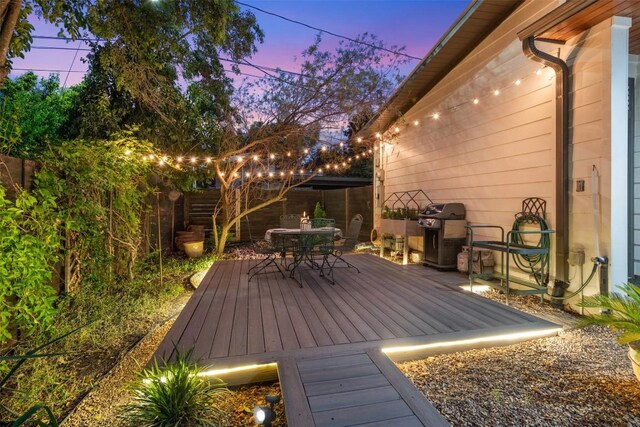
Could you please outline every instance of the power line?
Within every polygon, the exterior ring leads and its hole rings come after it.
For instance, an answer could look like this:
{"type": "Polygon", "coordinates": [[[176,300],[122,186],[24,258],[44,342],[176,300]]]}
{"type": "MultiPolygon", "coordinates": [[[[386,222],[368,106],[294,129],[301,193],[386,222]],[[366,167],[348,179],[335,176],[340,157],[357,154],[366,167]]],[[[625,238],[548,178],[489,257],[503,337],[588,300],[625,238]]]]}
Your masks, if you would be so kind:
{"type": "Polygon", "coordinates": [[[274,16],[287,21],[293,23],[324,33],[331,35],[335,37],[344,39],[370,47],[378,50],[382,50],[399,56],[403,56],[415,60],[421,60],[423,59],[414,56],[382,47],[369,43],[338,34],[321,28],[312,26],[303,22],[288,18],[282,15],[272,12],[235,0],[237,4],[256,10],[269,15],[274,16]]]}
{"type": "MultiPolygon", "coordinates": [[[[265,66],[261,65],[253,64],[245,60],[235,60],[222,57],[217,58],[221,61],[227,62],[234,63],[238,65],[243,65],[255,68],[264,73],[269,74],[265,70],[273,72],[282,72],[284,73],[302,77],[311,77],[304,74],[273,67],[265,66]]],[[[73,52],[82,51],[92,51],[88,48],[74,48],[70,47],[50,46],[31,46],[31,49],[46,50],[54,50],[75,51],[73,52]]]]}

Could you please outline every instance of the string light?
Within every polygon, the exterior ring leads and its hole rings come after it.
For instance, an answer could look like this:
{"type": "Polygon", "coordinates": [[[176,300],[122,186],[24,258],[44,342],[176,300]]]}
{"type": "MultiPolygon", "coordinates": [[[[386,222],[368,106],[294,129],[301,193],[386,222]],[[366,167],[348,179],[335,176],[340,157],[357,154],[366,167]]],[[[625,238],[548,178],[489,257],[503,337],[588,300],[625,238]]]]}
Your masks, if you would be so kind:
{"type": "Polygon", "coordinates": [[[197,160],[196,157],[191,157],[191,163],[194,164],[195,164],[197,160]]]}
{"type": "Polygon", "coordinates": [[[246,172],[245,175],[247,178],[251,177],[251,173],[250,172],[246,172]]]}
{"type": "Polygon", "coordinates": [[[211,163],[212,159],[209,157],[207,157],[205,161],[207,162],[205,163],[209,163],[207,164],[211,163]]]}
{"type": "Polygon", "coordinates": [[[269,156],[271,160],[275,159],[275,155],[274,154],[270,154],[270,156],[269,156]]]}
{"type": "Polygon", "coordinates": [[[178,158],[176,159],[178,163],[181,163],[183,161],[183,157],[179,156],[180,157],[176,157],[178,158]]]}
{"type": "Polygon", "coordinates": [[[540,68],[536,70],[536,75],[540,76],[542,73],[543,68],[540,68]]]}
{"type": "Polygon", "coordinates": [[[501,92],[497,89],[493,91],[493,94],[496,96],[498,96],[500,93],[501,92]]]}
{"type": "Polygon", "coordinates": [[[473,99],[473,104],[476,105],[479,103],[479,99],[478,98],[474,98],[476,99],[473,99]]]}
{"type": "Polygon", "coordinates": [[[395,133],[396,133],[400,132],[400,128],[396,126],[394,129],[395,133]]]}
{"type": "Polygon", "coordinates": [[[286,174],[282,171],[280,173],[281,178],[282,177],[286,174]]]}
{"type": "Polygon", "coordinates": [[[327,147],[323,145],[321,148],[321,151],[325,152],[327,151],[327,147]]]}
{"type": "Polygon", "coordinates": [[[262,177],[262,173],[260,172],[258,172],[257,175],[259,178],[262,177]]]}
{"type": "Polygon", "coordinates": [[[131,154],[131,150],[127,149],[127,151],[126,149],[124,153],[127,157],[128,156],[131,154]]]}
{"type": "Polygon", "coordinates": [[[377,137],[375,138],[381,138],[382,134],[381,136],[380,132],[376,132],[375,136],[377,137]]]}
{"type": "Polygon", "coordinates": [[[254,154],[253,159],[254,161],[258,161],[259,160],[259,156],[255,155],[254,154]]]}
{"type": "Polygon", "coordinates": [[[519,79],[518,79],[514,82],[516,86],[519,86],[521,84],[521,80],[519,79]]]}
{"type": "Polygon", "coordinates": [[[290,157],[291,156],[291,152],[289,152],[291,151],[287,152],[287,157],[290,157]]]}
{"type": "Polygon", "coordinates": [[[306,147],[304,150],[304,154],[308,154],[309,152],[309,151],[306,147]]]}
{"type": "Polygon", "coordinates": [[[419,122],[420,121],[416,120],[413,122],[414,126],[418,126],[419,124],[419,122]]]}
{"type": "Polygon", "coordinates": [[[274,174],[273,172],[269,172],[268,176],[271,178],[275,175],[274,174]]]}
{"type": "Polygon", "coordinates": [[[363,139],[361,138],[363,137],[358,137],[357,140],[358,143],[361,143],[363,139]]]}
{"type": "Polygon", "coordinates": [[[439,113],[434,113],[432,117],[436,120],[439,119],[440,116],[439,113]]]}

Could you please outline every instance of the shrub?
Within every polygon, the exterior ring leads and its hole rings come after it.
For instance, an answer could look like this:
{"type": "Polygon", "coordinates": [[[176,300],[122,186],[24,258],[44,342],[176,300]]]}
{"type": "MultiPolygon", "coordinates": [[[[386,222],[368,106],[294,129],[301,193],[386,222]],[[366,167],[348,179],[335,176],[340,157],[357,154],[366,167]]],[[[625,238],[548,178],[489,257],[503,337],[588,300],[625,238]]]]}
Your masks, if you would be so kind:
{"type": "Polygon", "coordinates": [[[313,217],[316,218],[326,218],[326,213],[322,206],[320,202],[317,202],[315,206],[314,211],[313,217]]]}
{"type": "Polygon", "coordinates": [[[175,362],[160,368],[156,360],[151,368],[142,371],[140,380],[133,388],[134,399],[132,403],[124,406],[122,410],[122,417],[132,424],[140,427],[197,426],[209,426],[219,424],[224,414],[217,404],[219,398],[230,392],[221,380],[213,378],[207,378],[197,375],[201,372],[198,366],[189,362],[191,351],[183,355],[178,354],[175,362]]]}

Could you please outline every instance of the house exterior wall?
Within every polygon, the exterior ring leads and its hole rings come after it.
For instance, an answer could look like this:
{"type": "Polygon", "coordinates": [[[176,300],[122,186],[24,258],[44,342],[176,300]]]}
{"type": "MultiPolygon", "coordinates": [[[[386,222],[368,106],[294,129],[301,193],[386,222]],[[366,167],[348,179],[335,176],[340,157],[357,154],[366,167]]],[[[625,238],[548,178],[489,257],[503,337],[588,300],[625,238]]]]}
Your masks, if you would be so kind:
{"type": "Polygon", "coordinates": [[[633,187],[633,216],[628,219],[632,222],[633,236],[633,247],[631,248],[633,255],[633,269],[632,273],[637,276],[640,276],[640,86],[638,78],[640,77],[640,57],[637,55],[631,55],[629,59],[629,77],[635,79],[635,89],[634,93],[635,105],[635,115],[633,123],[634,130],[632,167],[633,167],[632,175],[633,179],[632,183],[633,187]]]}
{"type": "MultiPolygon", "coordinates": [[[[547,201],[547,220],[550,228],[555,228],[555,73],[546,68],[537,73],[541,65],[526,58],[516,34],[520,30],[558,6],[557,1],[533,0],[522,5],[424,97],[398,121],[399,132],[380,147],[379,162],[384,171],[384,182],[378,189],[380,201],[392,192],[419,189],[424,190],[434,202],[462,202],[466,205],[468,222],[476,224],[498,224],[510,230],[516,213],[521,210],[522,200],[528,197],[541,197],[547,201]],[[500,95],[492,95],[497,87],[500,95]]],[[[559,51],[557,45],[538,42],[539,49],[567,59],[572,69],[571,103],[573,116],[572,129],[570,206],[570,249],[584,250],[586,254],[585,277],[590,269],[589,259],[595,255],[590,179],[592,164],[596,165],[600,174],[600,250],[610,254],[611,151],[609,142],[611,86],[607,84],[611,56],[606,47],[611,41],[611,23],[605,22],[571,41],[559,51]],[[585,179],[587,187],[583,193],[575,193],[575,179],[585,179]]],[[[569,273],[573,280],[570,291],[578,287],[578,272],[574,266],[569,273]]],[[[597,293],[599,287],[596,280],[587,288],[587,294],[597,293]]],[[[488,234],[480,238],[494,238],[499,236],[488,234]]],[[[552,257],[551,273],[556,272],[552,257]]],[[[555,252],[555,238],[551,249],[555,252]]]]}

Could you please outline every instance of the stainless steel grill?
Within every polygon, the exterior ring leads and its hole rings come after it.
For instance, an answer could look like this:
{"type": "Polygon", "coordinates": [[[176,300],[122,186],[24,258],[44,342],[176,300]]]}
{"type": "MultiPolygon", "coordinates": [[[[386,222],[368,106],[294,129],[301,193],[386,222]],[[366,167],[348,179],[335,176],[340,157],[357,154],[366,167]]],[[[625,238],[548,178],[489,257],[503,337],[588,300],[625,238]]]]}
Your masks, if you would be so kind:
{"type": "Polygon", "coordinates": [[[425,210],[421,213],[418,222],[424,229],[424,245],[423,264],[441,269],[452,269],[456,268],[457,262],[457,254],[461,251],[466,239],[466,231],[465,208],[463,203],[446,203],[440,204],[432,203],[427,206],[425,210]]]}

